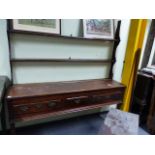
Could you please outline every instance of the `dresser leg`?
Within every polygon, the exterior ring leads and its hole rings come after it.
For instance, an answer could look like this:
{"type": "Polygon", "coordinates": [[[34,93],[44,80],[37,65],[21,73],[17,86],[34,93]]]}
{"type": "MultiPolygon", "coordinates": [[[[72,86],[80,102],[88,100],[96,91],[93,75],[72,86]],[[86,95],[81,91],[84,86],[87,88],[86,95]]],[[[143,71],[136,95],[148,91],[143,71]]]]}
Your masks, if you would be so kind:
{"type": "Polygon", "coordinates": [[[3,134],[7,134],[6,120],[5,112],[5,108],[3,104],[2,109],[2,114],[1,123],[3,134]]]}
{"type": "Polygon", "coordinates": [[[154,122],[155,116],[155,82],[154,80],[154,85],[152,95],[150,106],[149,112],[147,120],[147,127],[150,132],[155,132],[155,126],[154,122]]]}
{"type": "Polygon", "coordinates": [[[15,123],[11,123],[10,126],[10,133],[11,135],[15,135],[16,133],[15,127],[15,123]]]}

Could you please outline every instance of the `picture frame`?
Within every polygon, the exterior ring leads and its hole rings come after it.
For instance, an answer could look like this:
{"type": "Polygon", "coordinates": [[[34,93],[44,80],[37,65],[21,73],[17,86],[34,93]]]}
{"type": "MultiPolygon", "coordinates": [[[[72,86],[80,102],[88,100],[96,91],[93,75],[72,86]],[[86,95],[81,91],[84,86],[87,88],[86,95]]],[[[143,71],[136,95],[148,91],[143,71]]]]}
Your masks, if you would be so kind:
{"type": "Polygon", "coordinates": [[[21,31],[27,31],[31,32],[42,33],[55,34],[60,35],[61,31],[60,29],[61,25],[60,27],[61,22],[60,24],[60,19],[13,19],[11,23],[11,29],[16,31],[20,30],[21,31]]]}
{"type": "Polygon", "coordinates": [[[114,39],[114,20],[112,19],[83,19],[83,34],[85,35],[82,35],[86,38],[95,38],[110,39],[114,39]]]}

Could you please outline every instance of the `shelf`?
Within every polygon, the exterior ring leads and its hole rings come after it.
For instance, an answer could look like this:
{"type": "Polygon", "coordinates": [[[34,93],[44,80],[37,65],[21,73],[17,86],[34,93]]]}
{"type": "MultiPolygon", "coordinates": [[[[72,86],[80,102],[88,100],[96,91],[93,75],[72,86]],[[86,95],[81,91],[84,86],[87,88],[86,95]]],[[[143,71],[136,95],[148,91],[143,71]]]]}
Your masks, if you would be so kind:
{"type": "Polygon", "coordinates": [[[75,62],[90,63],[110,63],[113,61],[110,59],[105,60],[103,59],[13,59],[12,57],[11,62],[75,62]]]}
{"type": "Polygon", "coordinates": [[[39,36],[37,35],[41,36],[54,37],[68,39],[80,40],[95,41],[105,41],[112,42],[119,41],[116,39],[111,39],[97,38],[89,38],[79,37],[71,36],[59,35],[55,34],[45,33],[34,32],[28,31],[14,30],[10,30],[7,32],[14,34],[12,33],[16,34],[20,34],[31,35],[35,35],[39,36]]]}

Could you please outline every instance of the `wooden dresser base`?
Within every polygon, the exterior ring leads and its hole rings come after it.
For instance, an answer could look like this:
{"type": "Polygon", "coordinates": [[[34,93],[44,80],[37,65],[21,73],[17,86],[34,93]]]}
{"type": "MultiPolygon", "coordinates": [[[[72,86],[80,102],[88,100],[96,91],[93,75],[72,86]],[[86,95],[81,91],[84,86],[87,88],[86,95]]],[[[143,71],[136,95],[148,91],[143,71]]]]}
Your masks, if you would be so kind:
{"type": "Polygon", "coordinates": [[[80,112],[104,107],[106,105],[118,104],[122,103],[123,96],[125,87],[123,85],[112,80],[107,79],[105,80],[88,80],[78,81],[62,82],[48,83],[26,84],[20,84],[11,86],[6,96],[6,101],[8,106],[9,118],[12,131],[14,130],[16,122],[22,122],[35,120],[54,116],[58,116],[66,114],[76,113],[80,112]]]}

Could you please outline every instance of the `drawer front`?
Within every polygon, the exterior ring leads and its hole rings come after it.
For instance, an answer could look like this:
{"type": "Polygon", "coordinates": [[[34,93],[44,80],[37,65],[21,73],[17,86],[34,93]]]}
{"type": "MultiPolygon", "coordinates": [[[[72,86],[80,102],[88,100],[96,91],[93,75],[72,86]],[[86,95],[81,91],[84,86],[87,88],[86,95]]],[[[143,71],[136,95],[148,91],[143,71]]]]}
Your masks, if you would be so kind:
{"type": "Polygon", "coordinates": [[[121,93],[116,93],[112,94],[100,95],[93,95],[92,101],[96,103],[109,101],[118,100],[122,100],[123,94],[121,93]]]}
{"type": "MultiPolygon", "coordinates": [[[[13,108],[14,114],[16,117],[21,116],[32,114],[45,113],[50,112],[54,112],[69,109],[75,108],[83,106],[87,106],[96,104],[100,104],[107,103],[113,101],[121,101],[123,96],[123,93],[120,91],[115,91],[117,92],[107,93],[93,93],[76,96],[65,96],[59,100],[58,99],[56,100],[42,101],[34,103],[30,103],[18,104],[13,104],[13,108]]],[[[76,95],[75,93],[74,95],[76,95]]]]}
{"type": "Polygon", "coordinates": [[[101,104],[99,103],[103,104],[105,101],[105,103],[113,101],[121,101],[123,96],[123,94],[119,92],[115,93],[107,94],[99,94],[95,95],[83,96],[78,97],[66,98],[64,105],[69,108],[73,107],[84,106],[84,105],[87,106],[95,104],[101,104]]]}
{"type": "Polygon", "coordinates": [[[60,101],[58,100],[52,100],[50,101],[41,102],[35,103],[23,104],[17,105],[13,105],[14,114],[17,115],[29,114],[36,113],[44,112],[49,111],[55,110],[59,108],[60,106],[60,101]]]}

